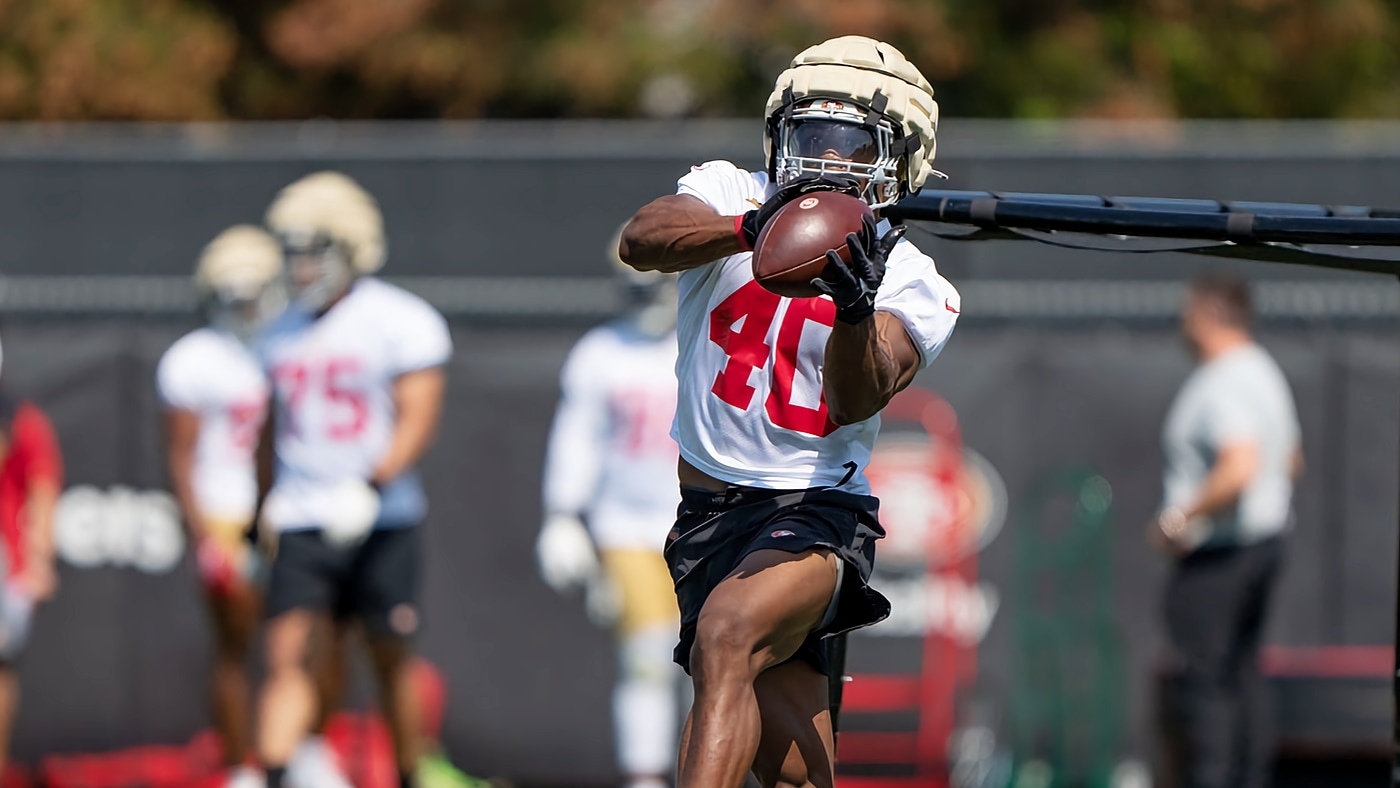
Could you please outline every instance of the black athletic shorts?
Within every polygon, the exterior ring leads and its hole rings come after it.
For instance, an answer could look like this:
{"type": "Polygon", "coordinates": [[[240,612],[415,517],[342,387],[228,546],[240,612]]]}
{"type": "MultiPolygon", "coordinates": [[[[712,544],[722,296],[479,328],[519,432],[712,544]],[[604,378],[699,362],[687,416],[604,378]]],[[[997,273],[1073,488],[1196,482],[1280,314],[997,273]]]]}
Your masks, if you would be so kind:
{"type": "Polygon", "coordinates": [[[418,599],[421,573],[421,527],[414,527],[376,529],[358,546],[338,547],[325,543],[319,530],[293,531],[280,534],[267,594],[266,615],[271,618],[293,610],[304,609],[328,612],[337,620],[360,619],[371,636],[409,638],[419,627],[418,599]]]}
{"type": "Polygon", "coordinates": [[[834,612],[821,627],[811,633],[791,659],[806,661],[824,675],[830,675],[828,654],[823,638],[878,622],[890,614],[890,601],[867,584],[874,563],[875,541],[885,535],[877,519],[878,499],[828,488],[792,491],[734,487],[720,493],[683,488],[677,522],[667,539],[665,555],[674,582],[682,619],[679,644],[674,651],[675,662],[690,673],[690,655],[700,612],[710,592],[751,553],[769,548],[797,554],[816,547],[831,548],[845,563],[834,612]]]}

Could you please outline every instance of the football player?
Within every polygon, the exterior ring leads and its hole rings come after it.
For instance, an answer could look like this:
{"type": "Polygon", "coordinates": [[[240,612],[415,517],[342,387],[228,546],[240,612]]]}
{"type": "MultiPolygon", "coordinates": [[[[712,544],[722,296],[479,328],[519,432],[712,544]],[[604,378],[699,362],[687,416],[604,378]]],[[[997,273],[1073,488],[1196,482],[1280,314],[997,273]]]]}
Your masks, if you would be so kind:
{"type": "Polygon", "coordinates": [[[383,264],[386,250],[381,215],[375,199],[349,177],[320,171],[283,188],[267,211],[266,224],[283,245],[293,304],[263,333],[258,352],[272,379],[272,409],[267,430],[276,464],[261,512],[262,525],[278,534],[267,599],[267,679],[259,698],[256,745],[270,788],[282,785],[289,760],[316,717],[317,696],[307,666],[312,632],[330,621],[363,626],[384,713],[392,733],[401,783],[410,785],[418,754],[417,717],[409,670],[412,638],[419,627],[418,595],[426,496],[414,466],[436,433],[451,343],[445,320],[422,299],[372,276],[383,264]]]}
{"type": "Polygon", "coordinates": [[[226,229],[204,248],[197,265],[194,283],[208,324],[178,339],[161,358],[157,370],[157,389],[165,408],[168,473],[195,550],[196,564],[214,624],[215,652],[212,691],[215,721],[233,786],[257,785],[257,774],[245,765],[249,751],[251,692],[245,664],[258,619],[260,593],[254,581],[259,561],[248,539],[257,498],[254,452],[266,412],[269,385],[248,343],[286,305],[281,248],[275,239],[260,228],[244,225],[226,229]]]}
{"type": "Polygon", "coordinates": [[[0,556],[0,750],[0,773],[7,763],[13,720],[18,709],[20,688],[15,664],[27,641],[35,605],[51,599],[57,588],[58,578],[55,570],[54,517],[63,481],[63,464],[58,440],[49,418],[37,405],[0,393],[0,538],[4,538],[0,556]]]}
{"type": "Polygon", "coordinates": [[[849,237],[850,263],[832,253],[816,285],[825,297],[793,300],[766,291],[751,276],[751,250],[762,227],[784,204],[814,190],[842,190],[861,197],[877,212],[919,188],[932,171],[938,110],[928,81],[894,47],[871,39],[850,35],[805,49],[780,76],[767,104],[764,172],[747,172],[724,160],[701,164],[679,179],[677,191],[639,209],[622,234],[620,256],[636,269],[679,272],[679,400],[674,432],[679,444],[682,503],[665,549],[683,618],[676,659],[692,676],[696,699],[680,746],[679,788],[739,788],[751,770],[763,786],[832,786],[834,777],[828,678],[839,678],[822,640],[884,618],[889,602],[867,585],[877,539],[883,535],[864,473],[884,405],[938,355],[952,332],[960,305],[958,293],[897,228],[877,219],[849,237]]]}
{"type": "Polygon", "coordinates": [[[678,452],[669,431],[675,410],[676,310],[675,276],[633,270],[616,259],[616,237],[609,250],[619,271],[629,308],[622,317],[589,331],[572,349],[562,374],[562,394],[550,435],[544,480],[544,522],[536,546],[542,577],[559,592],[586,585],[592,614],[614,628],[619,649],[618,680],[613,696],[613,712],[619,764],[630,788],[666,788],[674,759],[679,672],[671,661],[679,615],[662,549],[679,500],[673,475],[678,452]]]}

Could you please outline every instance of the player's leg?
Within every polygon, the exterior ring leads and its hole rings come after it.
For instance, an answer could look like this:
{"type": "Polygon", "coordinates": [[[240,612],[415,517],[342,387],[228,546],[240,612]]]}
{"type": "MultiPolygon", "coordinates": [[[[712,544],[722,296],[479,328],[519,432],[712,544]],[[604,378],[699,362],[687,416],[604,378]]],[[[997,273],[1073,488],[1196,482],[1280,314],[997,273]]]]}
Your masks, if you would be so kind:
{"type": "Polygon", "coordinates": [[[318,626],[325,626],[338,594],[339,579],[348,556],[326,544],[316,530],[280,534],[277,555],[272,567],[266,603],[267,625],[264,638],[266,675],[258,700],[255,743],[261,763],[267,771],[269,788],[279,788],[290,760],[314,724],[318,710],[317,688],[309,667],[313,636],[318,626]]]}
{"type": "MultiPolygon", "coordinates": [[[[678,788],[740,788],[759,751],[762,727],[755,681],[762,672],[789,659],[827,614],[838,582],[837,559],[828,549],[812,549],[797,553],[761,549],[747,555],[733,571],[711,591],[700,612],[689,662],[696,695],[678,779],[678,788]]],[[[820,701],[825,704],[825,683],[820,686],[820,701]]]]}
{"type": "Polygon", "coordinates": [[[317,613],[307,609],[296,609],[277,616],[268,623],[266,634],[266,663],[267,675],[259,698],[257,744],[259,757],[267,771],[271,788],[276,788],[291,758],[311,728],[317,712],[317,698],[315,684],[306,665],[312,633],[317,613]]]}
{"type": "Polygon", "coordinates": [[[616,627],[619,653],[618,681],[612,698],[619,765],[630,788],[665,788],[676,756],[677,687],[681,673],[672,660],[680,620],[670,574],[663,557],[654,550],[614,549],[602,551],[602,563],[619,596],[620,612],[616,627]]]}
{"type": "Polygon", "coordinates": [[[250,750],[252,689],[247,669],[247,662],[260,612],[260,594],[252,584],[238,580],[223,590],[206,589],[206,597],[213,622],[215,649],[211,688],[215,725],[223,744],[225,765],[236,769],[245,763],[250,750]]]}
{"type": "Polygon", "coordinates": [[[14,721],[20,702],[20,688],[15,664],[23,651],[27,641],[34,610],[34,603],[26,593],[15,588],[0,586],[0,774],[7,765],[14,721]]]}
{"type": "Polygon", "coordinates": [[[417,768],[421,741],[419,727],[420,715],[412,672],[412,649],[408,640],[383,634],[370,637],[370,655],[383,711],[393,740],[396,763],[402,785],[409,785],[417,768]]]}
{"type": "MultiPolygon", "coordinates": [[[[204,598],[211,620],[214,638],[214,661],[210,679],[210,696],[215,726],[221,740],[225,765],[235,771],[244,766],[251,749],[252,717],[252,688],[246,665],[260,618],[263,589],[257,578],[260,559],[247,539],[248,522],[238,519],[216,519],[206,522],[206,531],[199,554],[204,598]],[[205,559],[216,555],[216,571],[210,572],[205,559]]],[[[234,780],[246,785],[255,774],[234,771],[234,780]]]]}
{"type": "Polygon", "coordinates": [[[315,718],[308,735],[303,739],[288,765],[287,775],[292,785],[322,788],[350,788],[351,784],[347,778],[339,756],[324,735],[330,719],[340,709],[347,677],[347,659],[351,622],[320,616],[311,635],[309,669],[316,687],[317,703],[315,718]]]}
{"type": "Polygon", "coordinates": [[[19,698],[19,687],[15,670],[12,664],[7,661],[0,663],[0,772],[2,774],[8,762],[9,747],[13,730],[13,721],[18,708],[19,698]]]}
{"type": "Polygon", "coordinates": [[[356,614],[363,622],[382,710],[391,733],[401,785],[411,784],[421,750],[420,715],[412,667],[412,640],[419,627],[418,594],[422,560],[420,526],[374,531],[365,544],[352,581],[356,614]]]}
{"type": "Polygon", "coordinates": [[[829,680],[806,661],[794,659],[763,672],[754,682],[762,723],[762,735],[753,771],[763,788],[831,788],[833,782],[834,740],[828,698],[829,680]]]}

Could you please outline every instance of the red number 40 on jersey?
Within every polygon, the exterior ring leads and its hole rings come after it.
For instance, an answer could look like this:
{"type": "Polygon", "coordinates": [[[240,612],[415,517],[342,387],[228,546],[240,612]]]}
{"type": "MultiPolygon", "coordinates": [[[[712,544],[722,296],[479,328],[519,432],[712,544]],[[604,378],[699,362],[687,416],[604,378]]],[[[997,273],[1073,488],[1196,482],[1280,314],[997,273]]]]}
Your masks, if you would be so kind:
{"type": "MultiPolygon", "coordinates": [[[[727,356],[726,366],[717,375],[711,391],[726,403],[745,412],[751,407],[757,391],[749,382],[752,371],[766,366],[773,349],[765,342],[782,299],[754,281],[750,281],[721,302],[710,314],[710,340],[722,348],[727,356]]],[[[773,379],[764,406],[769,420],[778,427],[823,438],[838,428],[829,418],[824,393],[816,409],[792,402],[801,338],[807,321],[830,327],[834,325],[835,305],[826,298],[791,299],[779,328],[773,360],[773,379]]]]}

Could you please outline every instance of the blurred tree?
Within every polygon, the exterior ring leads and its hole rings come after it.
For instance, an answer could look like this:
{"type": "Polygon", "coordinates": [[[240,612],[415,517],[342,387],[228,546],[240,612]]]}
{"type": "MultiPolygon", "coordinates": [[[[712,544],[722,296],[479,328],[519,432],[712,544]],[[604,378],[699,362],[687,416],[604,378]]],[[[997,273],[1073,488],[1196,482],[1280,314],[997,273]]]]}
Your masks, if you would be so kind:
{"type": "Polygon", "coordinates": [[[760,111],[772,80],[796,50],[829,36],[857,32],[890,40],[925,70],[949,115],[998,117],[1400,117],[1400,6],[1393,0],[738,0],[0,0],[0,117],[38,119],[360,118],[753,115],[760,111]]]}
{"type": "Polygon", "coordinates": [[[204,5],[180,0],[3,0],[0,4],[0,94],[0,117],[11,119],[67,120],[80,119],[204,120],[224,116],[217,88],[228,72],[236,45],[234,32],[226,22],[204,5]]]}

